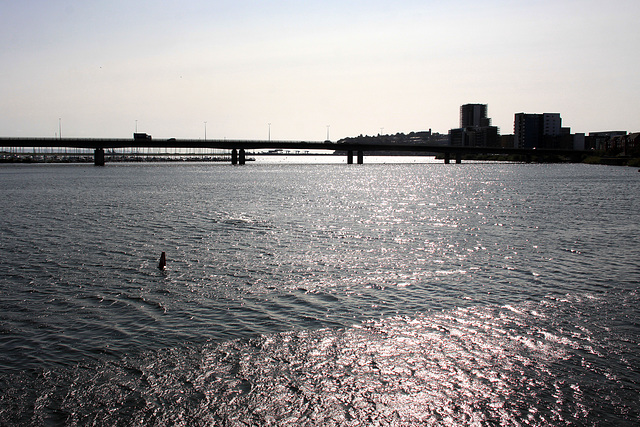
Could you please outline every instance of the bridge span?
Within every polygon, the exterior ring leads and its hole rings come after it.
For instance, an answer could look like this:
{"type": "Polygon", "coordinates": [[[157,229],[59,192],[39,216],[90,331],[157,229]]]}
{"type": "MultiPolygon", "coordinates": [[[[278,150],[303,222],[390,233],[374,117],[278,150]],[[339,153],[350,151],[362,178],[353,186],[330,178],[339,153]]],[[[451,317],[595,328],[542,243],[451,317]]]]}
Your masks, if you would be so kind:
{"type": "Polygon", "coordinates": [[[125,139],[103,138],[16,138],[0,137],[0,147],[66,148],[94,149],[94,165],[105,166],[105,149],[132,148],[197,149],[221,149],[231,150],[231,164],[245,164],[246,159],[245,154],[247,150],[279,149],[286,150],[327,150],[346,154],[348,164],[354,163],[354,152],[358,164],[364,163],[364,152],[386,153],[397,152],[433,154],[444,153],[444,163],[449,163],[452,155],[457,163],[461,163],[462,154],[499,154],[533,156],[557,155],[578,158],[588,152],[576,150],[546,149],[528,149],[493,147],[473,147],[418,144],[358,143],[339,143],[327,141],[248,140],[212,139],[163,139],[139,138],[125,139]]]}

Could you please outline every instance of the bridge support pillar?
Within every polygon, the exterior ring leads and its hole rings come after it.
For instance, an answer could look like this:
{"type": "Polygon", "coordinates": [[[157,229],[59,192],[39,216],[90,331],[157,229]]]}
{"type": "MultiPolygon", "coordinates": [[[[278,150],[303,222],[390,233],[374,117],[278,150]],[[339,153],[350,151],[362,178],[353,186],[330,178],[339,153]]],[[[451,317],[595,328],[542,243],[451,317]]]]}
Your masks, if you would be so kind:
{"type": "Polygon", "coordinates": [[[347,153],[347,164],[353,164],[353,152],[352,150],[348,150],[347,153]]]}
{"type": "Polygon", "coordinates": [[[238,162],[241,165],[245,165],[246,159],[245,151],[244,149],[240,149],[239,151],[238,162]]]}
{"type": "Polygon", "coordinates": [[[231,154],[231,164],[233,165],[237,165],[238,161],[238,153],[237,149],[232,149],[231,154]]]}
{"type": "Polygon", "coordinates": [[[96,148],[94,152],[94,165],[97,166],[104,166],[105,164],[105,158],[104,149],[102,148],[96,148]]]}
{"type": "Polygon", "coordinates": [[[462,160],[462,155],[459,151],[457,154],[456,152],[456,164],[461,164],[462,160]]]}
{"type": "Polygon", "coordinates": [[[450,154],[449,152],[445,152],[444,155],[444,164],[449,164],[450,162],[450,154]]]}
{"type": "Polygon", "coordinates": [[[357,163],[359,164],[363,164],[363,158],[364,154],[363,151],[359,151],[361,150],[357,151],[357,163]]]}

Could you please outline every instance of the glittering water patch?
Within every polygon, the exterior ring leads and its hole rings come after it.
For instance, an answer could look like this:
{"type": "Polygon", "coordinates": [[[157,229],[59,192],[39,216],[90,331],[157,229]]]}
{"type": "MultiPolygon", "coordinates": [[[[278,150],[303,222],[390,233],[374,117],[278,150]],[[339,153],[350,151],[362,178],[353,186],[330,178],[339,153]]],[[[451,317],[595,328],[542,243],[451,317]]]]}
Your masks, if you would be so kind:
{"type": "MultiPolygon", "coordinates": [[[[343,426],[390,425],[539,425],[600,424],[606,420],[629,426],[640,419],[636,401],[639,389],[637,371],[637,325],[610,330],[604,320],[614,318],[623,323],[629,314],[602,297],[547,298],[540,303],[464,308],[412,317],[397,317],[367,322],[352,328],[305,330],[265,335],[253,339],[167,349],[143,356],[76,366],[73,370],[45,371],[32,381],[18,377],[16,384],[2,384],[8,393],[0,403],[13,403],[14,407],[2,405],[1,415],[3,421],[44,424],[61,419],[67,424],[224,425],[330,425],[343,426]],[[15,413],[17,402],[29,405],[15,413]]],[[[628,293],[617,300],[624,308],[638,303],[638,295],[628,293]]]]}

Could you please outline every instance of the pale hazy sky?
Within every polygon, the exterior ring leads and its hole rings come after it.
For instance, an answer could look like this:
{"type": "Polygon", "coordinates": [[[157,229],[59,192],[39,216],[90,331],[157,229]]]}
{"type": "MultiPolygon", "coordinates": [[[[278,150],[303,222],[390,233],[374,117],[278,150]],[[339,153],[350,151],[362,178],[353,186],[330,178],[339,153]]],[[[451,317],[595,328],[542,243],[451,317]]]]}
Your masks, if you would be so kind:
{"type": "Polygon", "coordinates": [[[272,139],[324,140],[329,124],[331,140],[360,134],[397,133],[431,129],[443,133],[459,124],[459,106],[465,103],[486,103],[494,125],[499,126],[502,134],[512,133],[514,112],[558,112],[573,132],[612,130],[640,131],[640,0],[534,0],[526,1],[332,0],[318,1],[174,0],[156,1],[120,0],[0,0],[0,136],[55,136],[61,118],[63,137],[131,137],[137,119],[138,130],[157,137],[202,138],[206,120],[207,138],[267,139],[270,122],[272,139]]]}

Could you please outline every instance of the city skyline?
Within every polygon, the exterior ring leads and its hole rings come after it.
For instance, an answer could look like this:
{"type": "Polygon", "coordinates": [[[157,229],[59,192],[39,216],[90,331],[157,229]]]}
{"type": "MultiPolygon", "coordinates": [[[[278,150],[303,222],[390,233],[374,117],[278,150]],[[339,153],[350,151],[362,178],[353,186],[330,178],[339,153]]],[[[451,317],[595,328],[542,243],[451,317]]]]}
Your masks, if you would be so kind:
{"type": "Polygon", "coordinates": [[[638,131],[640,83],[635,76],[640,57],[635,48],[640,38],[634,19],[640,11],[640,5],[633,1],[590,2],[544,1],[531,4],[455,1],[440,5],[410,0],[397,2],[281,2],[255,4],[251,2],[203,1],[174,2],[116,1],[106,3],[28,0],[0,3],[0,38],[5,48],[0,56],[4,78],[0,82],[0,136],[130,137],[135,128],[158,137],[222,138],[323,140],[330,129],[331,140],[362,134],[393,133],[431,129],[442,134],[458,126],[460,105],[474,103],[489,104],[489,115],[502,134],[512,134],[515,112],[559,112],[573,133],[613,130],[638,131]]]}

